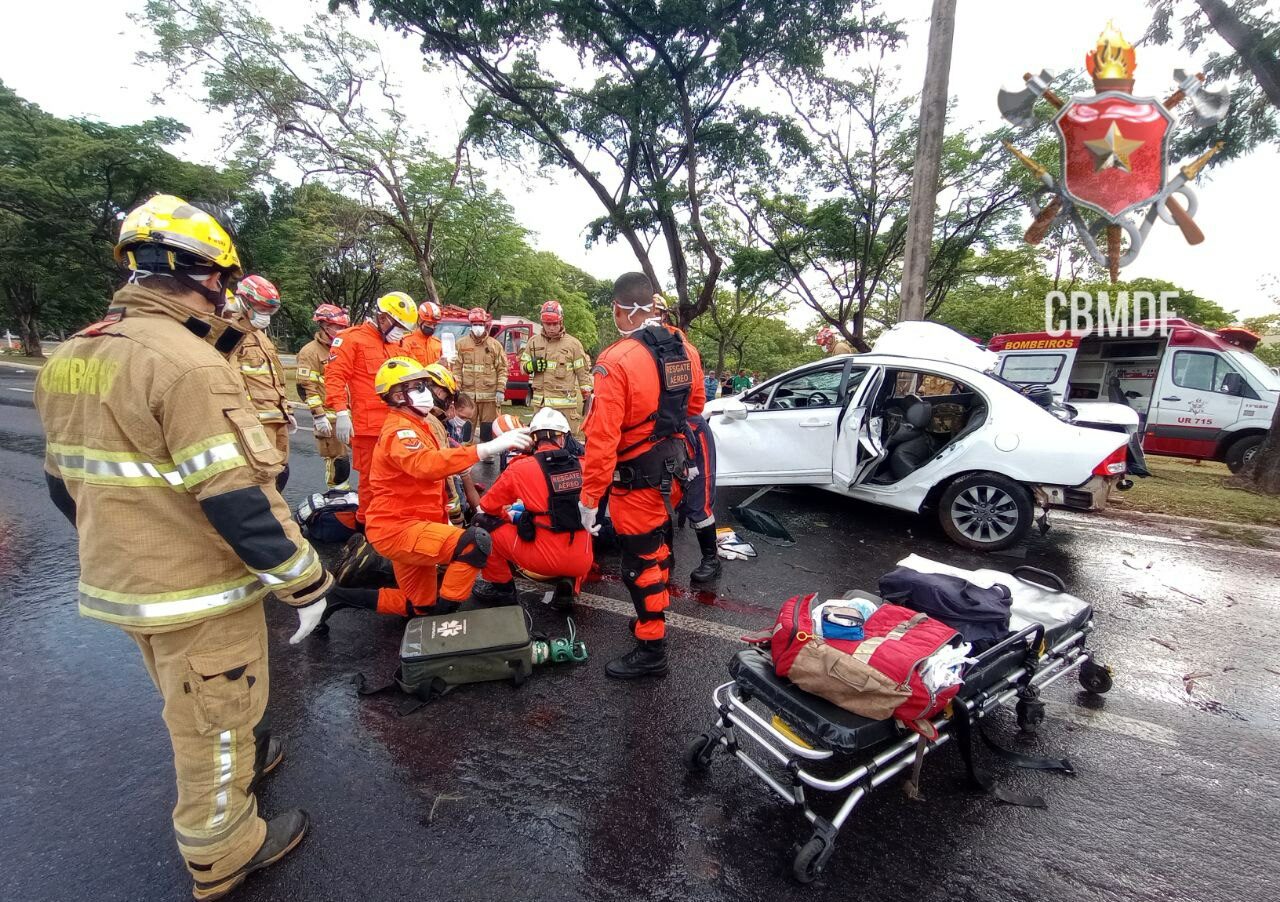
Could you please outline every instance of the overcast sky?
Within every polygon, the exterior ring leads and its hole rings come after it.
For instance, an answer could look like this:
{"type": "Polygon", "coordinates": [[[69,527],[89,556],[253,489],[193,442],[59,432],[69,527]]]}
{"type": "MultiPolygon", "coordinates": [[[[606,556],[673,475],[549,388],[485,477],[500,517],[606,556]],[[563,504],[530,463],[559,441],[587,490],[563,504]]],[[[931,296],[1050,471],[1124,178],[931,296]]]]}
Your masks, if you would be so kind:
{"type": "MultiPolygon", "coordinates": [[[[143,0],[45,0],[39,3],[9,4],[0,36],[0,78],[23,97],[60,116],[88,116],[119,125],[165,114],[188,124],[194,133],[176,152],[204,162],[216,162],[224,122],[204,110],[193,96],[174,96],[161,108],[149,101],[164,76],[137,67],[135,54],[148,45],[148,35],[126,17],[143,6],[143,0]]],[[[1207,237],[1205,243],[1190,249],[1174,226],[1155,224],[1137,261],[1123,275],[1161,277],[1205,296],[1246,317],[1275,311],[1264,282],[1280,273],[1273,209],[1264,204],[1280,196],[1274,183],[1280,170],[1280,149],[1271,147],[1220,168],[1195,184],[1201,202],[1197,219],[1207,237]]],[[[1016,86],[1023,71],[1083,69],[1083,58],[1109,17],[1135,42],[1150,20],[1145,0],[1074,0],[1069,5],[1017,0],[960,0],[949,90],[957,102],[948,130],[972,125],[987,129],[1000,124],[994,98],[1001,85],[1016,86]]],[[[521,221],[534,232],[534,243],[603,278],[636,266],[624,245],[584,248],[583,227],[601,212],[589,190],[563,171],[539,178],[489,165],[488,180],[506,194],[521,221]]],[[[449,97],[450,74],[425,74],[415,45],[361,21],[356,28],[378,41],[414,110],[437,124],[441,150],[449,152],[467,114],[464,106],[449,97]]],[[[921,83],[930,0],[895,0],[888,8],[907,19],[910,42],[896,56],[905,86],[921,83]]],[[[1163,96],[1171,92],[1172,70],[1180,66],[1196,71],[1196,62],[1173,46],[1138,49],[1137,94],[1163,96]]],[[[258,5],[284,26],[296,24],[326,5],[312,0],[272,0],[258,5]]]]}

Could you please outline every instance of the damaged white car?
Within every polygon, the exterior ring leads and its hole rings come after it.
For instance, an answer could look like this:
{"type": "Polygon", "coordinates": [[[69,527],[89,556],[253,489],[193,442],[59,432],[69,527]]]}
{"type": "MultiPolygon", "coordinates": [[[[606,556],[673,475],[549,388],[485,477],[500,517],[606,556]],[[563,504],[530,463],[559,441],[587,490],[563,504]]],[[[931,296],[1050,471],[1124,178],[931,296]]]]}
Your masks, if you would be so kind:
{"type": "Polygon", "coordinates": [[[712,400],[704,409],[717,443],[717,481],[720,486],[812,485],[876,504],[913,512],[934,509],[947,536],[964,547],[990,551],[1006,548],[1023,539],[1038,519],[1045,529],[1050,505],[1090,511],[1104,506],[1112,490],[1130,485],[1125,477],[1128,435],[1137,428],[1137,417],[1121,404],[1091,405],[1086,426],[1082,412],[1054,400],[1051,392],[1026,392],[985,372],[998,358],[948,328],[929,323],[908,323],[884,333],[870,353],[835,357],[791,370],[737,396],[712,400]]]}

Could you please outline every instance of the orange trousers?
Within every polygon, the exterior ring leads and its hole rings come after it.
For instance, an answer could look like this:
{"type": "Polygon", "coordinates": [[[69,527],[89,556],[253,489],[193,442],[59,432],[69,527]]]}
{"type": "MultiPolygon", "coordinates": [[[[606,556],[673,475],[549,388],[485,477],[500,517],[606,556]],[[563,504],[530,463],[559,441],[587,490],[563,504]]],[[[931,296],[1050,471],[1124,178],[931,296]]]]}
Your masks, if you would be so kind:
{"type": "Polygon", "coordinates": [[[492,583],[505,583],[514,578],[510,564],[514,564],[531,577],[573,578],[576,593],[594,561],[591,538],[586,532],[570,533],[552,533],[549,528],[539,527],[534,542],[526,542],[519,539],[515,525],[508,522],[491,531],[492,548],[488,562],[482,572],[483,578],[492,583]]]}
{"type": "Polygon", "coordinates": [[[446,565],[443,581],[438,585],[442,600],[460,603],[469,599],[479,568],[452,558],[464,530],[453,525],[417,520],[399,530],[383,528],[367,531],[366,535],[376,551],[391,561],[397,581],[397,588],[380,588],[377,606],[378,613],[406,616],[429,614],[437,599],[438,565],[446,565]]]}
{"type": "MultiPolygon", "coordinates": [[[[665,612],[670,602],[668,588],[672,558],[666,535],[671,526],[670,516],[660,491],[656,488],[634,489],[619,489],[615,487],[610,496],[608,512],[622,549],[622,577],[638,614],[633,634],[640,640],[654,640],[665,638],[665,612]]],[[[672,487],[671,506],[678,505],[681,496],[680,488],[677,484],[672,487]]]]}
{"type": "Polygon", "coordinates": [[[373,453],[378,439],[378,435],[353,435],[351,442],[351,468],[358,474],[359,480],[358,488],[359,492],[359,500],[356,515],[358,523],[365,524],[365,508],[372,462],[373,453]]]}

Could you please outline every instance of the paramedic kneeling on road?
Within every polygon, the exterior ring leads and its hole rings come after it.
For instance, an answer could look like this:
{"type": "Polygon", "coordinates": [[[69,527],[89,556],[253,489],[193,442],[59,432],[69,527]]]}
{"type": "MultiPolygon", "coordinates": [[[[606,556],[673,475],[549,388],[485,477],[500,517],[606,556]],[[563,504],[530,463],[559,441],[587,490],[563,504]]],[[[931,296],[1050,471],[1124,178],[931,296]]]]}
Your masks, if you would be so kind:
{"type": "Polygon", "coordinates": [[[654,301],[654,288],[643,273],[627,273],[614,283],[613,308],[615,323],[623,338],[602,352],[594,369],[595,398],[585,426],[587,450],[583,464],[584,480],[580,504],[583,525],[594,534],[601,498],[610,491],[609,511],[622,551],[622,576],[637,612],[634,630],[636,649],[608,664],[606,674],[622,680],[667,672],[664,613],[669,603],[668,584],[671,559],[667,536],[671,528],[671,504],[680,497],[677,479],[684,476],[687,448],[684,437],[688,416],[702,411],[705,398],[700,360],[679,331],[665,324],[665,314],[654,301]]]}
{"type": "Polygon", "coordinates": [[[377,552],[392,561],[398,588],[382,588],[363,606],[376,608],[379,613],[408,616],[451,612],[470,597],[475,578],[488,559],[491,543],[488,531],[477,527],[462,529],[450,523],[445,479],[468,469],[478,461],[494,458],[507,450],[531,448],[532,440],[527,429],[511,431],[490,442],[464,447],[451,448],[443,424],[431,411],[438,406],[447,411],[458,386],[448,369],[437,363],[425,367],[410,358],[395,357],[383,364],[375,376],[375,390],[390,410],[372,454],[367,503],[366,537],[377,552]],[[437,564],[446,566],[437,601],[437,564]]]}
{"type": "Polygon", "coordinates": [[[516,604],[517,596],[510,563],[538,578],[565,577],[573,580],[575,593],[593,563],[592,541],[581,525],[578,507],[583,477],[578,457],[564,447],[571,430],[569,420],[557,410],[543,407],[533,418],[529,427],[535,442],[533,454],[517,456],[481,499],[476,523],[490,531],[492,546],[489,562],[483,570],[483,581],[475,586],[474,599],[482,602],[516,604]],[[504,510],[520,500],[525,508],[517,523],[512,523],[504,510]]]}

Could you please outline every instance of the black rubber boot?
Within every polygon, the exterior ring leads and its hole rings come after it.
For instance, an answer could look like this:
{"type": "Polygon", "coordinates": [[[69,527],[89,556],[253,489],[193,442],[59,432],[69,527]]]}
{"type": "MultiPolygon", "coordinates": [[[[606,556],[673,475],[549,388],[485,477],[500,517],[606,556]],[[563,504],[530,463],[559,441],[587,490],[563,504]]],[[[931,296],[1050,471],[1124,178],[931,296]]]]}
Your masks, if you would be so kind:
{"type": "Polygon", "coordinates": [[[255,791],[265,777],[272,773],[282,761],[284,756],[283,744],[274,736],[269,736],[260,754],[256,757],[254,775],[247,790],[251,793],[255,791]]]}
{"type": "Polygon", "coordinates": [[[340,609],[363,609],[373,611],[377,611],[378,589],[356,589],[337,586],[326,595],[326,608],[315,630],[315,634],[324,635],[328,629],[327,621],[340,609]]]}
{"type": "Polygon", "coordinates": [[[220,880],[209,882],[194,881],[192,898],[205,902],[223,898],[243,883],[248,875],[276,863],[300,844],[309,826],[309,816],[303,809],[293,809],[271,819],[267,824],[267,832],[263,843],[256,854],[242,868],[220,880]]]}
{"type": "Polygon", "coordinates": [[[605,674],[616,679],[634,679],[649,676],[662,676],[668,673],[668,665],[665,648],[665,638],[655,640],[637,640],[637,645],[632,651],[608,663],[605,674]]]}
{"type": "Polygon", "coordinates": [[[696,533],[702,557],[700,564],[690,573],[690,580],[694,582],[711,582],[719,578],[722,571],[722,567],[718,554],[716,529],[715,524],[697,528],[696,533]]]}
{"type": "Polygon", "coordinates": [[[471,598],[473,602],[488,606],[505,606],[517,604],[517,593],[514,580],[510,580],[500,583],[492,583],[482,579],[477,579],[473,587],[471,598]]]}
{"type": "Polygon", "coordinates": [[[565,614],[572,612],[575,595],[572,580],[560,580],[555,584],[550,602],[550,606],[554,611],[565,614]]]}

